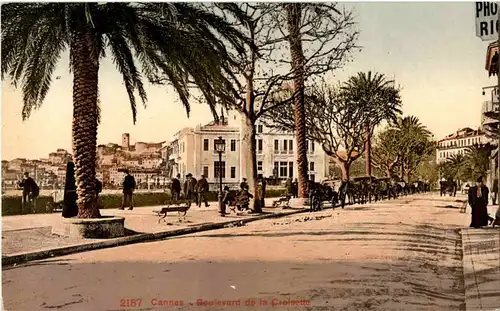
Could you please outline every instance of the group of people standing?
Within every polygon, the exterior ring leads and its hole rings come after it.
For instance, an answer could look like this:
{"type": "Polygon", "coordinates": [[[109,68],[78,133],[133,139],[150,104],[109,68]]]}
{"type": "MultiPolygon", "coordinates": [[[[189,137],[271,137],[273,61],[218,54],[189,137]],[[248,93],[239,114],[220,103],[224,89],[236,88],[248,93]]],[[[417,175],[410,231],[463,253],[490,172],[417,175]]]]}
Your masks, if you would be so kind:
{"type": "MultiPolygon", "coordinates": [[[[198,207],[202,207],[202,203],[207,207],[211,206],[208,204],[209,184],[205,175],[201,175],[199,181],[190,173],[188,173],[183,183],[181,183],[181,175],[177,174],[175,178],[172,179],[171,188],[172,198],[175,202],[182,198],[188,201],[188,204],[196,203],[198,207]]],[[[243,178],[238,191],[231,191],[228,186],[225,186],[222,194],[223,200],[222,199],[223,206],[219,208],[222,215],[226,214],[225,210],[225,206],[232,205],[238,200],[236,199],[245,196],[249,199],[254,197],[249,191],[249,187],[246,178],[243,178]]],[[[266,181],[260,174],[257,178],[257,185],[259,201],[258,203],[263,207],[264,203],[266,188],[266,181]]]]}
{"type": "Polygon", "coordinates": [[[181,175],[177,174],[176,178],[172,179],[172,183],[171,188],[173,201],[177,201],[182,197],[189,201],[190,205],[194,200],[199,208],[204,202],[205,207],[209,207],[207,197],[209,190],[209,185],[205,175],[201,175],[200,180],[196,180],[191,173],[186,175],[186,178],[181,188],[181,180],[180,182],[181,175]],[[182,196],[182,191],[184,195],[182,196]]]}

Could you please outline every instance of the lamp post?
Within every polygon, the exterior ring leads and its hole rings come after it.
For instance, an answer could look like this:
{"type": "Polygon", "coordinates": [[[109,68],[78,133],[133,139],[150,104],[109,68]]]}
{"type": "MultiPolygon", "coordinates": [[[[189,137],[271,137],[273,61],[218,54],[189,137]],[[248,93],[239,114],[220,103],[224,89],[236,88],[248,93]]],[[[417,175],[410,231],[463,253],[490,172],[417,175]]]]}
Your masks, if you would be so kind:
{"type": "Polygon", "coordinates": [[[214,143],[215,145],[215,151],[218,153],[219,157],[219,169],[217,170],[219,175],[219,193],[218,197],[219,211],[220,215],[223,216],[225,215],[225,208],[222,201],[223,201],[223,197],[222,178],[222,155],[225,151],[225,140],[222,139],[222,137],[217,138],[214,143]]]}

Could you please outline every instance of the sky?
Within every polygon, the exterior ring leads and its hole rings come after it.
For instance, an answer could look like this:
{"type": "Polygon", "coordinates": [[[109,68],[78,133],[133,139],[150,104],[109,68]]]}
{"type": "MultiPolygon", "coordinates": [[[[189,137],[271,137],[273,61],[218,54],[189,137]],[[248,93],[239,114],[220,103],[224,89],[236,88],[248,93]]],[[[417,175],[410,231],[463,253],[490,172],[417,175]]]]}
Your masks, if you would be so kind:
{"type": "MultiPolygon", "coordinates": [[[[489,78],[484,68],[486,49],[489,42],[484,42],[475,36],[474,2],[418,3],[383,3],[372,2],[364,3],[345,4],[347,8],[353,6],[360,33],[358,43],[363,50],[354,54],[354,61],[335,73],[335,80],[343,81],[360,71],[376,71],[392,78],[402,87],[403,114],[416,116],[440,139],[462,127],[479,127],[481,103],[489,98],[482,95],[481,87],[496,84],[496,77],[489,78]]],[[[139,107],[137,121],[134,125],[127,95],[120,76],[111,60],[106,59],[101,62],[99,77],[102,120],[98,130],[98,143],[121,142],[121,133],[130,133],[131,141],[157,142],[170,140],[175,132],[186,126],[194,126],[211,121],[212,116],[208,108],[202,105],[193,105],[191,114],[188,118],[174,91],[166,87],[146,86],[149,101],[146,109],[139,107]]],[[[54,75],[52,86],[41,108],[33,112],[29,120],[22,122],[22,95],[20,89],[16,89],[6,82],[2,82],[2,137],[1,152],[3,161],[21,157],[32,159],[46,157],[58,148],[71,149],[72,95],[72,77],[69,72],[69,53],[64,53],[54,75]]]]}

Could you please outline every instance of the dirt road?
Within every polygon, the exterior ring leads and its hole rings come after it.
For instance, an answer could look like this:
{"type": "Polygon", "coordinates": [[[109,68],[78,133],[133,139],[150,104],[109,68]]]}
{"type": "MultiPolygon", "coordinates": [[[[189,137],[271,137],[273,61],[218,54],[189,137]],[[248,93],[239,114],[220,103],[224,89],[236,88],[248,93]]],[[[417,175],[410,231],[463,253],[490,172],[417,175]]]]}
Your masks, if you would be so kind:
{"type": "Polygon", "coordinates": [[[459,228],[468,226],[469,215],[459,213],[457,209],[446,207],[452,203],[435,196],[423,195],[370,205],[348,207],[344,210],[328,210],[308,215],[255,222],[243,227],[231,228],[185,236],[158,242],[139,244],[72,255],[16,267],[3,271],[3,294],[5,309],[10,311],[55,309],[60,310],[353,310],[464,310],[464,296],[459,228]]]}

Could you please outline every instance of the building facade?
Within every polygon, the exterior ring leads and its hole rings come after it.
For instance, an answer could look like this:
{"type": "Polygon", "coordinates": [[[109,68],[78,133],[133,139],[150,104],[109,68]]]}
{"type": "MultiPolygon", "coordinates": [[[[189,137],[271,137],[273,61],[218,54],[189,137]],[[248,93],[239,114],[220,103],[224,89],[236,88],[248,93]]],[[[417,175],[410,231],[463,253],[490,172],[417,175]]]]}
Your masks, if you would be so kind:
{"type": "MultiPolygon", "coordinates": [[[[168,159],[173,162],[171,177],[180,174],[182,179],[190,172],[197,178],[204,174],[209,182],[216,185],[220,170],[224,184],[238,184],[243,177],[240,172],[240,150],[241,146],[240,131],[241,120],[238,112],[230,112],[227,117],[222,118],[219,123],[212,122],[206,125],[193,128],[185,128],[176,133],[170,145],[171,152],[168,159]],[[226,148],[222,156],[221,168],[219,170],[219,157],[215,149],[215,142],[220,136],[225,142],[226,148]]],[[[265,177],[283,180],[290,178],[296,178],[297,174],[296,155],[296,144],[294,135],[269,128],[259,122],[256,126],[256,142],[257,174],[261,174],[265,177]]],[[[326,155],[318,144],[308,141],[309,176],[310,180],[320,181],[327,177],[327,169],[328,163],[326,155]]]]}
{"type": "Polygon", "coordinates": [[[455,132],[438,141],[436,152],[436,163],[441,163],[446,161],[450,157],[454,155],[465,155],[467,148],[475,144],[484,144],[490,142],[485,133],[482,129],[463,128],[455,132]]]}

